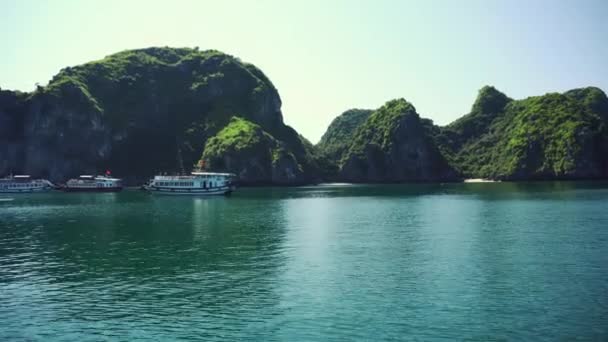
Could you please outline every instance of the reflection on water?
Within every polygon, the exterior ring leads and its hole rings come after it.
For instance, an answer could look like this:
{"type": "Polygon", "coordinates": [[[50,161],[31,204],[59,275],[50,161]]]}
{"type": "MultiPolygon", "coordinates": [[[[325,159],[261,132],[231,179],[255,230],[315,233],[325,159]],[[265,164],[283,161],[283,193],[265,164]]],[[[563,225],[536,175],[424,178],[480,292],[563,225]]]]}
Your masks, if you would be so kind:
{"type": "Polygon", "coordinates": [[[295,188],[243,188],[230,197],[204,198],[153,196],[139,191],[114,194],[28,194],[0,204],[0,339],[17,339],[70,340],[129,339],[279,340],[478,339],[548,340],[577,338],[602,340],[608,336],[605,321],[608,310],[608,252],[608,188],[601,183],[537,183],[369,185],[335,185],[295,188]]]}

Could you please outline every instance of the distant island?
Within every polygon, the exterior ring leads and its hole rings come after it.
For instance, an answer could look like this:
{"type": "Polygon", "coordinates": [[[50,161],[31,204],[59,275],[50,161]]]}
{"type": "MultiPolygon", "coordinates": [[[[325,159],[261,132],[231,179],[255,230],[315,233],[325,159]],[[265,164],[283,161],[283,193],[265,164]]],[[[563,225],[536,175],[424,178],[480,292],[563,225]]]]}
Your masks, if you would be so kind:
{"type": "Polygon", "coordinates": [[[460,181],[466,178],[502,180],[608,179],[608,99],[602,90],[591,87],[514,100],[489,85],[482,88],[470,112],[447,126],[438,126],[428,119],[421,118],[413,105],[404,99],[390,100],[379,109],[351,109],[334,119],[317,145],[312,144],[283,122],[280,94],[263,72],[253,65],[219,51],[164,47],[123,51],[100,60],[61,70],[47,85],[28,93],[0,89],[0,174],[25,173],[58,181],[78,175],[110,169],[130,183],[139,183],[157,173],[190,172],[197,164],[211,170],[235,173],[242,184],[300,185],[329,181],[365,182],[411,182],[460,181]]]}

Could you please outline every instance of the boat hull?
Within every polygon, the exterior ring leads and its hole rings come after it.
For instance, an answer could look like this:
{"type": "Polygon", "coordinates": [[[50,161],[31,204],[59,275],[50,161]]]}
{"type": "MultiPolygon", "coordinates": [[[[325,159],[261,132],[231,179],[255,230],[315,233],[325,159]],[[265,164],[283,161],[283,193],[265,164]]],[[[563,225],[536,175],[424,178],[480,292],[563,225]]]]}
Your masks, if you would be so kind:
{"type": "Polygon", "coordinates": [[[123,188],[122,187],[118,187],[98,188],[88,188],[68,187],[63,187],[61,190],[65,192],[119,192],[123,190],[123,188]]]}
{"type": "Polygon", "coordinates": [[[208,189],[190,189],[170,188],[166,188],[150,186],[147,186],[143,188],[153,194],[171,195],[194,196],[214,196],[229,195],[234,189],[231,187],[207,188],[208,189]]]}
{"type": "Polygon", "coordinates": [[[0,189],[0,193],[9,193],[13,194],[20,193],[36,193],[47,192],[53,189],[51,188],[34,188],[32,189],[0,189]]]}

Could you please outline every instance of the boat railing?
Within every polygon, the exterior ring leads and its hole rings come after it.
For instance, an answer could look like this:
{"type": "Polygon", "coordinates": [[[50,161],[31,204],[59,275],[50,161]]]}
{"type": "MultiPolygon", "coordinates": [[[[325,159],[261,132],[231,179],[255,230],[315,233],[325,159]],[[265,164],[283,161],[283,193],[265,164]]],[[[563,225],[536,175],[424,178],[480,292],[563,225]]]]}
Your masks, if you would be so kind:
{"type": "Polygon", "coordinates": [[[155,175],[154,180],[190,180],[196,177],[192,176],[156,176],[155,175]]]}

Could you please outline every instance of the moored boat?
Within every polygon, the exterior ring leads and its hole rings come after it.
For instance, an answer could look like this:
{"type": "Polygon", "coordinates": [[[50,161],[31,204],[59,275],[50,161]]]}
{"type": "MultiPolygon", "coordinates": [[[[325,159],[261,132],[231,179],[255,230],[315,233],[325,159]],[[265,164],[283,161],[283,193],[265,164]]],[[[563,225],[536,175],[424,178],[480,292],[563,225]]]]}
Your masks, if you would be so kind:
{"type": "Polygon", "coordinates": [[[105,176],[82,175],[77,178],[68,180],[68,181],[62,188],[63,191],[70,192],[120,192],[123,188],[122,180],[117,178],[113,178],[105,176]]]}
{"type": "Polygon", "coordinates": [[[232,181],[235,175],[230,173],[200,172],[193,172],[189,176],[173,176],[157,175],[143,188],[153,193],[176,195],[199,195],[203,196],[214,195],[227,195],[236,189],[232,181]]]}
{"type": "Polygon", "coordinates": [[[28,175],[16,175],[0,179],[0,193],[26,193],[43,192],[51,190],[55,187],[51,182],[45,179],[33,179],[28,175]]]}

